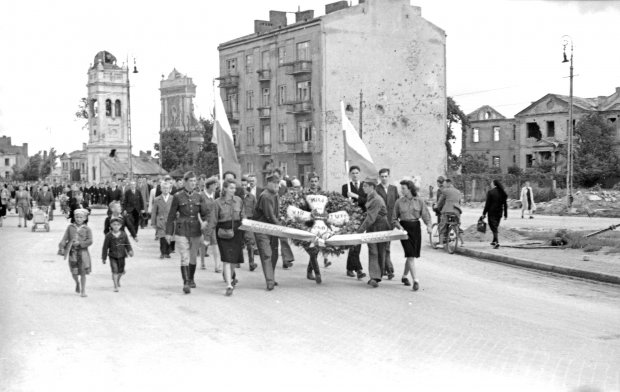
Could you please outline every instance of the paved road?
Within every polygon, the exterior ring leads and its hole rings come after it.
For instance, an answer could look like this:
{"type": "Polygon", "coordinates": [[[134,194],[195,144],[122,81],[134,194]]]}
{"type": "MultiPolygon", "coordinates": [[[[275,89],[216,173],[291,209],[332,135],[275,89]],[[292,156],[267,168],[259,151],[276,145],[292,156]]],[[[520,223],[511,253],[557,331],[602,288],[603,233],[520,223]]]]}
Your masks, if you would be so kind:
{"type": "MultiPolygon", "coordinates": [[[[383,282],[377,290],[344,274],[344,258],[334,259],[334,265],[323,272],[324,284],[318,285],[305,279],[305,256],[297,251],[298,260],[292,270],[276,270],[280,287],[267,293],[260,269],[250,274],[246,266],[239,272],[240,283],[233,297],[225,297],[222,279],[211,270],[197,272],[198,288],[183,296],[177,259],[160,260],[151,229],[141,232],[135,258],[130,259],[120,294],[113,292],[108,265],[95,264],[93,273],[88,278],[88,299],[76,296],[66,262],[54,254],[66,223],[54,220],[51,233],[36,233],[16,228],[16,218],[10,217],[0,229],[2,248],[0,252],[0,390],[5,391],[168,391],[188,387],[198,391],[222,388],[229,390],[340,390],[390,388],[436,391],[572,391],[587,385],[601,391],[620,391],[620,290],[616,287],[553,276],[487,263],[424,248],[420,264],[421,290],[416,293],[395,281],[383,282]]],[[[96,234],[91,253],[97,261],[102,241],[102,216],[93,216],[90,225],[96,234]]],[[[399,245],[393,247],[397,270],[402,269],[402,252],[399,245]]]]}

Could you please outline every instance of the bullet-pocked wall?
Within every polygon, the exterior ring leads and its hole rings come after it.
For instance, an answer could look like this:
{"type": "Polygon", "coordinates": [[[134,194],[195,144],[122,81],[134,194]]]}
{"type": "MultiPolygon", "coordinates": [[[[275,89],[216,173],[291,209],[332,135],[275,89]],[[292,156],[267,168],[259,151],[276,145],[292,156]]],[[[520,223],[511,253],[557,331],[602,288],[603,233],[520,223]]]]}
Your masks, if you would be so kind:
{"type": "MultiPolygon", "coordinates": [[[[409,0],[369,0],[361,4],[322,16],[324,90],[323,97],[325,137],[323,143],[326,185],[328,189],[335,190],[347,181],[344,165],[340,104],[341,99],[349,107],[348,115],[355,127],[359,128],[360,104],[360,90],[362,94],[362,139],[368,147],[378,169],[385,167],[391,168],[393,183],[405,176],[420,176],[422,189],[434,184],[435,177],[445,173],[446,163],[445,134],[446,120],[446,36],[443,30],[422,18],[420,8],[410,5],[409,0]]],[[[363,176],[377,176],[377,173],[363,173],[363,176]]]]}

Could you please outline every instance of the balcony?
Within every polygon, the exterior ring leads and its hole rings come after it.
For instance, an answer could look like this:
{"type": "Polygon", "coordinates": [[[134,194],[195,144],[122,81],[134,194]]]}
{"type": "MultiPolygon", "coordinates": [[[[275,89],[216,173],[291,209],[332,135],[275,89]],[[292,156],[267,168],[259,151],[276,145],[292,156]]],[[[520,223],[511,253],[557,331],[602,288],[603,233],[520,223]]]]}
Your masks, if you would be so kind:
{"type": "Polygon", "coordinates": [[[270,107],[259,107],[258,109],[257,107],[259,119],[260,118],[263,119],[272,117],[271,116],[271,112],[270,107]]]}
{"type": "Polygon", "coordinates": [[[271,155],[271,144],[265,144],[263,145],[259,145],[258,147],[258,151],[259,155],[271,155]]]}
{"type": "Polygon", "coordinates": [[[308,60],[300,60],[284,64],[291,67],[290,71],[286,74],[293,75],[298,75],[310,73],[312,72],[312,62],[308,60]]]}
{"type": "Polygon", "coordinates": [[[218,87],[223,88],[231,88],[238,87],[239,83],[239,76],[236,74],[226,74],[228,75],[221,76],[216,79],[220,81],[220,83],[218,87]]]}
{"type": "Polygon", "coordinates": [[[258,75],[258,80],[262,82],[265,81],[270,81],[272,77],[271,70],[267,69],[262,69],[264,70],[259,70],[257,71],[258,75]]]}
{"type": "Polygon", "coordinates": [[[288,143],[288,146],[287,151],[291,153],[311,153],[315,152],[315,145],[313,141],[304,141],[300,142],[288,143]]]}
{"type": "Polygon", "coordinates": [[[240,114],[238,110],[233,110],[227,109],[226,112],[226,114],[230,123],[238,123],[240,119],[240,114]]]}
{"type": "Polygon", "coordinates": [[[288,111],[287,109],[287,113],[298,114],[304,114],[311,113],[313,109],[313,106],[311,101],[298,101],[294,102],[290,102],[286,105],[290,105],[288,111]]]}

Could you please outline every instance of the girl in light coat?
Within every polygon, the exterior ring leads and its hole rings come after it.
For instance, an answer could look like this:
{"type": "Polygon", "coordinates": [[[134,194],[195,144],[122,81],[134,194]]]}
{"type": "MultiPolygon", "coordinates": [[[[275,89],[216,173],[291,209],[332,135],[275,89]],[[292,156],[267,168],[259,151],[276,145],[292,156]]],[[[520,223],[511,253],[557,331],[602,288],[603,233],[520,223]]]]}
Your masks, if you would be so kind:
{"type": "Polygon", "coordinates": [[[526,211],[529,216],[529,219],[533,219],[533,212],[536,208],[534,200],[533,190],[530,185],[529,181],[526,181],[521,191],[520,199],[522,206],[522,214],[521,218],[524,219],[524,215],[526,211]]]}

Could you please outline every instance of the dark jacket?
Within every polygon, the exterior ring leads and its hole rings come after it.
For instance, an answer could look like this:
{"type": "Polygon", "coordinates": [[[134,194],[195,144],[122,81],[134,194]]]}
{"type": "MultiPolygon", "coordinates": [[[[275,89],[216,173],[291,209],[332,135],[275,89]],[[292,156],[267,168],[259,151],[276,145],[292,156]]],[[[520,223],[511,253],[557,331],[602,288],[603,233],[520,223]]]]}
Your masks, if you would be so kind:
{"type": "Polygon", "coordinates": [[[114,189],[109,191],[108,194],[108,202],[117,201],[121,201],[122,199],[122,194],[121,189],[117,187],[117,188],[114,189]]]}
{"type": "Polygon", "coordinates": [[[498,217],[504,216],[504,218],[507,218],[507,213],[508,209],[507,204],[507,198],[505,194],[501,192],[499,188],[494,188],[487,192],[487,196],[483,212],[483,216],[488,214],[489,216],[498,217]]]}
{"type": "Polygon", "coordinates": [[[126,233],[123,231],[121,231],[119,237],[115,237],[111,232],[107,233],[105,237],[102,249],[102,260],[106,260],[108,256],[111,258],[119,259],[120,258],[125,258],[132,249],[132,248],[126,233]]]}
{"type": "MultiPolygon", "coordinates": [[[[350,184],[351,188],[351,192],[358,194],[357,205],[364,211],[366,211],[366,195],[363,189],[363,183],[361,180],[359,183],[359,188],[355,187],[353,183],[351,181],[350,184]]],[[[342,195],[347,198],[348,189],[347,184],[342,185],[342,195]]]]}
{"type": "Polygon", "coordinates": [[[390,229],[387,219],[387,208],[382,198],[375,192],[374,192],[367,196],[366,209],[367,213],[364,220],[357,230],[357,233],[382,231],[390,229]]]}
{"type": "Polygon", "coordinates": [[[135,192],[128,188],[125,192],[123,203],[123,209],[129,213],[135,210],[139,212],[144,209],[143,199],[140,193],[139,189],[136,188],[135,192]]]}
{"type": "Polygon", "coordinates": [[[258,198],[254,212],[253,220],[274,224],[279,224],[279,195],[273,192],[268,189],[265,189],[258,198]]]}
{"type": "MultiPolygon", "coordinates": [[[[137,236],[136,230],[133,224],[131,219],[127,219],[126,215],[121,214],[121,217],[123,221],[121,228],[121,231],[125,232],[126,227],[130,234],[134,240],[137,236]]],[[[111,216],[107,216],[104,222],[104,234],[108,234],[111,230],[110,222],[111,220],[111,216]]]]}
{"type": "Polygon", "coordinates": [[[202,222],[207,222],[209,212],[207,207],[206,198],[198,192],[193,191],[189,194],[186,190],[182,190],[174,194],[167,221],[166,228],[166,235],[176,235],[190,237],[197,237],[202,234],[199,216],[202,222]]]}
{"type": "Polygon", "coordinates": [[[390,228],[392,228],[393,213],[395,204],[399,197],[398,191],[395,185],[388,185],[387,194],[384,186],[380,184],[376,186],[376,191],[379,196],[383,199],[386,205],[387,211],[387,215],[388,223],[390,224],[390,228]]]}

